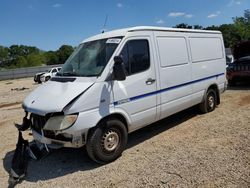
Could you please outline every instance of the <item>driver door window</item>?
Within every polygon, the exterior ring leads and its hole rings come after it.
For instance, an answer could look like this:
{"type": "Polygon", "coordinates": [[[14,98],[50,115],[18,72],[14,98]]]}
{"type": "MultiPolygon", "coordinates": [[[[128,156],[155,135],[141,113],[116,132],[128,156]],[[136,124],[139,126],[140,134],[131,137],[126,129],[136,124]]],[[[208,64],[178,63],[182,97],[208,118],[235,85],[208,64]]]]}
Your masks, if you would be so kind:
{"type": "Polygon", "coordinates": [[[124,64],[125,66],[126,72],[128,76],[134,74],[145,71],[146,70],[150,67],[149,45],[148,40],[131,40],[126,43],[123,49],[120,54],[120,55],[123,59],[124,64]]]}

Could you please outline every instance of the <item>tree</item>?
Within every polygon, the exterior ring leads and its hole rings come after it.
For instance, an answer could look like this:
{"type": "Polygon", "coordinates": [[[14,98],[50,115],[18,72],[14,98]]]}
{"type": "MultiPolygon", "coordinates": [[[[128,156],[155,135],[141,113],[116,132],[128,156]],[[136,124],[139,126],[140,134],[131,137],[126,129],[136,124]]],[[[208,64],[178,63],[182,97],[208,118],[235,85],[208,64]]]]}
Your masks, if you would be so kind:
{"type": "Polygon", "coordinates": [[[0,46],[0,64],[4,63],[2,64],[6,63],[5,62],[8,58],[8,53],[9,49],[3,46],[0,46]]]}
{"type": "Polygon", "coordinates": [[[236,44],[242,39],[239,38],[241,38],[237,32],[237,28],[232,24],[224,24],[222,25],[217,29],[222,32],[224,41],[225,47],[232,47],[236,44]]]}
{"type": "Polygon", "coordinates": [[[173,28],[179,28],[192,29],[192,26],[189,25],[184,23],[182,23],[177,25],[173,28]]]}
{"type": "Polygon", "coordinates": [[[219,30],[219,26],[211,25],[213,26],[209,26],[203,29],[207,30],[217,30],[218,31],[219,30]]]}
{"type": "Polygon", "coordinates": [[[10,45],[9,52],[9,53],[12,58],[16,58],[20,56],[27,56],[31,54],[39,54],[40,50],[37,48],[32,46],[18,45],[12,45],[11,47],[10,45]]]}
{"type": "Polygon", "coordinates": [[[27,67],[38,66],[45,64],[46,64],[45,56],[42,54],[31,54],[27,56],[27,67]]]}
{"type": "Polygon", "coordinates": [[[57,56],[56,52],[52,51],[49,51],[44,54],[46,59],[46,64],[48,65],[59,64],[58,56],[57,56]]]}
{"type": "Polygon", "coordinates": [[[16,67],[20,68],[25,67],[29,66],[28,65],[28,63],[25,57],[21,56],[17,58],[17,62],[18,62],[16,67]]]}
{"type": "Polygon", "coordinates": [[[193,27],[194,29],[198,29],[202,30],[203,28],[203,26],[199,25],[194,25],[193,27]]]}
{"type": "Polygon", "coordinates": [[[237,33],[239,36],[241,41],[250,40],[250,10],[245,10],[244,15],[243,17],[237,17],[233,18],[235,28],[236,28],[237,33]]]}
{"type": "Polygon", "coordinates": [[[9,54],[11,59],[16,59],[18,57],[23,55],[21,51],[22,51],[19,47],[18,45],[11,45],[9,48],[9,54]]]}
{"type": "Polygon", "coordinates": [[[25,56],[32,54],[39,54],[40,52],[40,51],[37,47],[31,46],[27,46],[21,45],[20,48],[22,52],[22,55],[25,56]]]}
{"type": "Polygon", "coordinates": [[[73,52],[74,48],[72,46],[68,45],[62,45],[57,51],[56,53],[58,57],[58,63],[61,64],[65,62],[71,54],[73,52]]]}

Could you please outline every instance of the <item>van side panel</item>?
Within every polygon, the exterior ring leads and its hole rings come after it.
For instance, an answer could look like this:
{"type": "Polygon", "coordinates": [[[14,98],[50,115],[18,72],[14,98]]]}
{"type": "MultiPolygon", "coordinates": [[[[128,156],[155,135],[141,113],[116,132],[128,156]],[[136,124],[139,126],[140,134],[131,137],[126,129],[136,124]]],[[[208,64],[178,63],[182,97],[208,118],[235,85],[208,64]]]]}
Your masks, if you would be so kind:
{"type": "Polygon", "coordinates": [[[191,104],[192,84],[184,84],[191,82],[192,77],[191,72],[191,66],[190,59],[188,53],[188,44],[186,36],[182,33],[170,32],[154,32],[157,46],[159,60],[158,65],[160,80],[159,79],[160,84],[158,89],[161,101],[160,102],[161,110],[159,119],[161,119],[185,108],[189,108],[191,104]]]}
{"type": "Polygon", "coordinates": [[[204,95],[206,91],[210,85],[215,84],[219,87],[225,87],[225,81],[226,83],[225,74],[225,69],[226,63],[224,49],[223,39],[221,34],[196,34],[190,33],[188,38],[190,50],[191,59],[192,63],[192,80],[195,81],[192,85],[193,89],[193,93],[192,102],[193,105],[200,103],[203,99],[204,95]]]}
{"type": "Polygon", "coordinates": [[[196,37],[192,36],[194,37],[189,37],[190,46],[191,48],[191,52],[192,62],[195,63],[208,61],[213,60],[222,59],[223,57],[222,46],[222,42],[219,36],[209,37],[196,37]]]}

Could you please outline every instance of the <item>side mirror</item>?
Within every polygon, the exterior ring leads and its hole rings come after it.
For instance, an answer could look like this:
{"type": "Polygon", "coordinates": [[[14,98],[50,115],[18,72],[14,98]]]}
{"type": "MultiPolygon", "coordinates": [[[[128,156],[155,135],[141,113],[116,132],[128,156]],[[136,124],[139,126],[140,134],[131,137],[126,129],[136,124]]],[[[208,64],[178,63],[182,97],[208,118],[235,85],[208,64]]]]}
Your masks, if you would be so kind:
{"type": "Polygon", "coordinates": [[[125,66],[124,68],[123,59],[119,56],[115,56],[114,59],[114,63],[115,61],[113,68],[113,75],[114,80],[122,81],[126,79],[125,66]]]}

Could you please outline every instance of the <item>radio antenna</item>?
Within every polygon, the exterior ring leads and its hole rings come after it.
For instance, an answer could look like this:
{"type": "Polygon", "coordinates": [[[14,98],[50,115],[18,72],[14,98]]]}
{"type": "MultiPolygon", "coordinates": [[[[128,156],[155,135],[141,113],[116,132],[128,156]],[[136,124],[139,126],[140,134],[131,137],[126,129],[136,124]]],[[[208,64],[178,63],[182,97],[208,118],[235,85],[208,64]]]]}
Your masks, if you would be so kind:
{"type": "Polygon", "coordinates": [[[106,29],[106,25],[108,20],[108,14],[106,14],[106,15],[103,27],[102,33],[104,33],[106,29]]]}

